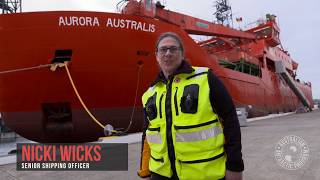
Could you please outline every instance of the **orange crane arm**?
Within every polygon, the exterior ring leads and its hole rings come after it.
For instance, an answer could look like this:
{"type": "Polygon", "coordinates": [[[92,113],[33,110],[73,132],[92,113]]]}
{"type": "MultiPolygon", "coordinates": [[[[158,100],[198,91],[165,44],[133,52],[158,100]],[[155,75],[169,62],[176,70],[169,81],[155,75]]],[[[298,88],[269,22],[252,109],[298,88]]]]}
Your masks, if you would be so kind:
{"type": "Polygon", "coordinates": [[[162,5],[158,3],[154,4],[152,0],[142,0],[139,2],[136,0],[129,0],[128,4],[122,9],[122,13],[148,17],[153,18],[161,19],[163,21],[179,26],[183,29],[190,34],[199,35],[216,36],[228,38],[240,38],[244,39],[255,40],[256,36],[252,33],[242,31],[238,30],[218,24],[213,23],[197,18],[187,15],[167,10],[162,5]]]}
{"type": "Polygon", "coordinates": [[[245,32],[227,27],[224,26],[219,24],[215,24],[207,21],[183,14],[166,10],[162,8],[157,7],[155,17],[164,21],[166,21],[170,23],[175,24],[181,27],[187,32],[190,34],[199,35],[215,36],[224,37],[240,38],[247,39],[252,39],[252,40],[256,39],[255,35],[252,33],[245,32]]]}

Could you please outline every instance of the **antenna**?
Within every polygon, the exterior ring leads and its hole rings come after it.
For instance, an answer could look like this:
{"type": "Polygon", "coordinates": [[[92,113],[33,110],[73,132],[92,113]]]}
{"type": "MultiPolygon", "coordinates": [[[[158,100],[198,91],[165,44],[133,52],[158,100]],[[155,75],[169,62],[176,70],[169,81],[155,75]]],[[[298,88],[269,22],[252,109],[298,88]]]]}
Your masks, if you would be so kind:
{"type": "Polygon", "coordinates": [[[22,12],[22,8],[21,3],[22,0],[0,0],[0,10],[1,14],[17,13],[22,12]]]}
{"type": "Polygon", "coordinates": [[[216,5],[215,3],[216,11],[214,14],[218,24],[222,24],[222,25],[230,27],[230,26],[233,27],[232,11],[231,7],[228,2],[227,0],[216,0],[216,5]]]}

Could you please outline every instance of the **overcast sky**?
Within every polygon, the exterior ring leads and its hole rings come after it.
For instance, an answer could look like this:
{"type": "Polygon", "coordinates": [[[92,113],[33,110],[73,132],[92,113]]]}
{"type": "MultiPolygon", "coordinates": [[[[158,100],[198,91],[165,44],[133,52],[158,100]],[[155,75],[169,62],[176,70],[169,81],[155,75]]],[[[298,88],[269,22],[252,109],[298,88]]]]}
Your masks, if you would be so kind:
{"type": "MultiPolygon", "coordinates": [[[[320,5],[320,0],[306,0],[304,1],[298,0],[230,0],[234,17],[243,17],[243,22],[240,26],[244,27],[247,24],[254,22],[258,19],[263,17],[268,13],[276,14],[281,30],[280,34],[283,47],[291,53],[291,57],[299,63],[298,72],[298,77],[303,81],[308,81],[312,82],[313,92],[313,97],[320,99],[320,75],[319,71],[320,67],[320,59],[318,54],[320,51],[320,13],[318,9],[320,5]]],[[[23,0],[23,11],[67,10],[82,10],[91,11],[114,12],[116,11],[116,4],[121,0],[23,0]]],[[[211,21],[213,20],[214,6],[214,0],[166,0],[166,6],[168,9],[188,14],[211,21]]],[[[235,28],[239,26],[238,24],[234,24],[235,28]]]]}

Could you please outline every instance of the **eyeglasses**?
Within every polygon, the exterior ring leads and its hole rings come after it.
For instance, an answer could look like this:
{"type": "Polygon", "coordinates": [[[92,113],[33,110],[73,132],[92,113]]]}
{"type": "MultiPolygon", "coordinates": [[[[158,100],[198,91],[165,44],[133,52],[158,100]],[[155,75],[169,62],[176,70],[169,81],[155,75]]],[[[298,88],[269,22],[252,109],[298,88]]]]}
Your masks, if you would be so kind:
{"type": "Polygon", "coordinates": [[[181,51],[181,48],[176,46],[165,46],[158,48],[157,53],[159,53],[161,55],[162,55],[166,54],[169,49],[169,52],[173,54],[179,51],[180,49],[181,51]]]}

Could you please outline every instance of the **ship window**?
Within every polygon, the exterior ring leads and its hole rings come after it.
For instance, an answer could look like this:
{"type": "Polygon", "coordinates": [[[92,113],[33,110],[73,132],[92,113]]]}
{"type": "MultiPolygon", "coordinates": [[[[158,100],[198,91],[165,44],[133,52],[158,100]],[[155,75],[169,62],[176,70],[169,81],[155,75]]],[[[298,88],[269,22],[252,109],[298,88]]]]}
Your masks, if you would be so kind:
{"type": "Polygon", "coordinates": [[[272,28],[270,27],[264,27],[264,28],[256,30],[254,32],[257,36],[257,38],[264,38],[271,37],[272,33],[272,28]]]}
{"type": "Polygon", "coordinates": [[[237,71],[254,76],[261,77],[261,69],[259,65],[253,64],[249,62],[244,59],[239,60],[241,61],[231,62],[223,60],[220,60],[219,63],[222,67],[227,68],[232,70],[237,71]]]}

